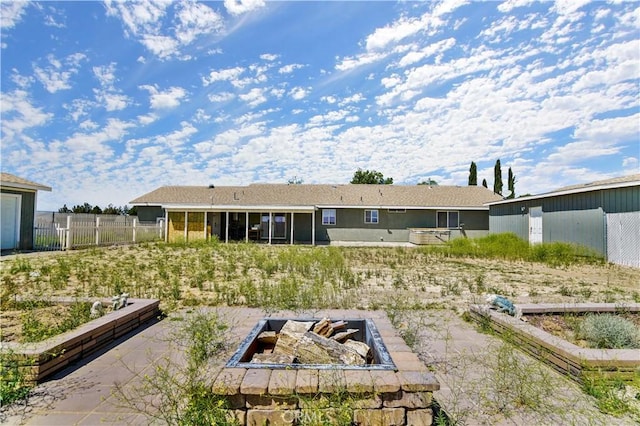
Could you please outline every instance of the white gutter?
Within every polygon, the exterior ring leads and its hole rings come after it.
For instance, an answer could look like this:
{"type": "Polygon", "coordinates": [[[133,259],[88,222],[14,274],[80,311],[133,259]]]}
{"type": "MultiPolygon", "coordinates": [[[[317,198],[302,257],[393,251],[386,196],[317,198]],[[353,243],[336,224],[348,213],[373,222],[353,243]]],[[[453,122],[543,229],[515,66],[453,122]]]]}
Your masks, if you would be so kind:
{"type": "Polygon", "coordinates": [[[383,205],[384,206],[376,205],[318,205],[317,208],[321,209],[325,208],[346,209],[344,208],[355,209],[394,209],[417,210],[488,210],[488,207],[483,205],[484,206],[463,207],[459,206],[405,206],[389,205],[391,206],[383,205]]]}

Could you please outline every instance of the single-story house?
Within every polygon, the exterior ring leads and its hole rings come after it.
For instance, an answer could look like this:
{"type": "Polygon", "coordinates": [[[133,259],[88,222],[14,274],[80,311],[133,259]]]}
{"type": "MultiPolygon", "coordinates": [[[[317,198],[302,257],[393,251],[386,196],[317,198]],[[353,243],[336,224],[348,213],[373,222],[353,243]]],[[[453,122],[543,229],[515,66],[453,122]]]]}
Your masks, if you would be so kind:
{"type": "Polygon", "coordinates": [[[578,244],[589,248],[602,255],[611,263],[640,267],[640,174],[565,187],[543,194],[493,202],[489,202],[489,227],[491,233],[512,232],[533,244],[543,242],[566,242],[578,244]]]}
{"type": "Polygon", "coordinates": [[[503,199],[484,187],[470,186],[418,186],[339,184],[252,184],[247,186],[167,186],[159,188],[129,202],[137,208],[139,221],[164,220],[167,241],[206,239],[216,235],[221,241],[238,240],[251,240],[267,242],[310,243],[338,241],[379,242],[409,242],[412,228],[415,233],[438,229],[449,239],[463,234],[471,237],[488,234],[489,227],[487,202],[503,199]]]}
{"type": "Polygon", "coordinates": [[[52,191],[50,187],[30,181],[8,173],[0,172],[0,192],[1,250],[31,250],[34,246],[34,233],[38,191],[52,191]]]}

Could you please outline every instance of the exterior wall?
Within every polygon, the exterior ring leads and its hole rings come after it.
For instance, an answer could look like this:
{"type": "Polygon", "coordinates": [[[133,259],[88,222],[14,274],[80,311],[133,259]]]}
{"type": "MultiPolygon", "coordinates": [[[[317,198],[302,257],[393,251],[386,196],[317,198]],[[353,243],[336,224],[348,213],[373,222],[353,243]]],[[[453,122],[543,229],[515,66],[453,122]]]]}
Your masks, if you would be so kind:
{"type": "Polygon", "coordinates": [[[137,217],[140,222],[156,222],[157,218],[164,218],[165,214],[164,210],[159,206],[137,206],[137,217]]]}
{"type": "Polygon", "coordinates": [[[617,188],[590,192],[549,197],[519,202],[517,199],[508,204],[490,206],[489,225],[491,233],[511,232],[525,240],[529,241],[529,219],[528,212],[531,207],[541,206],[543,213],[542,219],[543,227],[543,242],[565,242],[585,246],[594,250],[601,255],[606,255],[607,251],[606,238],[606,214],[615,213],[640,212],[640,186],[625,188],[617,188]]]}
{"type": "MultiPolygon", "coordinates": [[[[322,225],[322,208],[316,212],[316,241],[325,241],[402,242],[409,242],[409,228],[436,228],[437,222],[437,210],[407,210],[403,213],[396,213],[390,212],[386,209],[378,209],[379,219],[378,224],[365,224],[364,219],[364,209],[336,209],[336,225],[322,225]]],[[[459,222],[463,223],[466,236],[471,237],[486,235],[489,231],[489,216],[488,211],[459,211],[459,222]]],[[[452,233],[452,238],[456,236],[462,236],[461,232],[456,231],[452,233]]]]}
{"type": "Polygon", "coordinates": [[[34,243],[33,239],[35,222],[34,214],[35,210],[36,193],[27,191],[14,190],[6,188],[2,188],[1,192],[4,193],[21,195],[20,228],[18,246],[17,248],[21,250],[29,250],[33,249],[34,243]]]}

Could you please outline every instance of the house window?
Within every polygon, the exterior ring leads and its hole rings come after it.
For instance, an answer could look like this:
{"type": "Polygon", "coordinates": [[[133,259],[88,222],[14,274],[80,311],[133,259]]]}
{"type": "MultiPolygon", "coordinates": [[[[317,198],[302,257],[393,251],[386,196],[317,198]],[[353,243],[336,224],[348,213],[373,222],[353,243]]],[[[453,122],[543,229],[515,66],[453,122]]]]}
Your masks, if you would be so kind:
{"type": "Polygon", "coordinates": [[[323,209],[322,212],[322,224],[325,225],[336,225],[336,209],[323,209]]]}
{"type": "Polygon", "coordinates": [[[388,211],[390,213],[406,213],[406,209],[402,208],[389,208],[388,211]]]}
{"type": "Polygon", "coordinates": [[[367,224],[374,224],[378,223],[378,210],[365,210],[365,215],[364,222],[367,224]]]}
{"type": "Polygon", "coordinates": [[[459,212],[455,211],[438,211],[437,214],[437,228],[459,228],[459,212]]]}

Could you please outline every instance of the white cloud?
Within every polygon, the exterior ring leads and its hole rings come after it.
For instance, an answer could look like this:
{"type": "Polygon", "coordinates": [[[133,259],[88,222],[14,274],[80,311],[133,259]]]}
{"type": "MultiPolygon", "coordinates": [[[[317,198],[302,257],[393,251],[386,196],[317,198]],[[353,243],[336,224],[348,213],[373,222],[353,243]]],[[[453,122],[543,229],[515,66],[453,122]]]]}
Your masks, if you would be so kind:
{"type": "Polygon", "coordinates": [[[259,56],[262,60],[269,61],[275,61],[279,56],[280,55],[274,54],[263,54],[259,56]]]}
{"type": "Polygon", "coordinates": [[[292,99],[297,100],[301,100],[305,98],[308,94],[308,90],[304,88],[300,87],[296,87],[292,89],[291,89],[289,93],[289,95],[292,99]]]}
{"type": "Polygon", "coordinates": [[[406,54],[399,62],[399,67],[405,67],[409,65],[413,64],[431,56],[442,53],[452,48],[456,44],[456,40],[453,38],[448,38],[434,43],[427,46],[417,51],[412,51],[406,54]]]}
{"type": "Polygon", "coordinates": [[[226,102],[234,99],[235,97],[236,96],[232,93],[228,92],[223,92],[219,93],[211,94],[208,97],[211,102],[226,102]]]}
{"type": "Polygon", "coordinates": [[[253,88],[247,93],[239,95],[239,98],[246,102],[250,107],[255,107],[267,101],[267,99],[264,95],[265,89],[257,88],[253,88]]]}
{"type": "Polygon", "coordinates": [[[287,74],[291,73],[297,69],[305,68],[303,64],[299,64],[295,63],[293,64],[289,64],[281,67],[278,71],[281,74],[287,74]]]}
{"type": "Polygon", "coordinates": [[[0,110],[2,117],[0,124],[2,127],[3,143],[9,142],[16,136],[28,129],[41,126],[48,122],[54,115],[51,113],[44,112],[42,108],[33,105],[31,100],[27,92],[23,90],[18,90],[11,92],[2,92],[2,102],[0,102],[0,110]]]}
{"type": "Polygon", "coordinates": [[[122,110],[126,108],[129,104],[130,98],[125,95],[121,94],[102,92],[98,92],[96,95],[96,99],[98,102],[103,104],[104,108],[108,111],[113,111],[122,110]]]}
{"type": "Polygon", "coordinates": [[[181,101],[187,96],[187,92],[182,87],[172,87],[161,93],[156,86],[144,85],[139,88],[147,90],[150,94],[150,104],[152,109],[165,109],[174,108],[180,105],[181,101]]]}
{"type": "Polygon", "coordinates": [[[240,75],[244,72],[244,68],[240,67],[236,67],[232,68],[223,69],[218,71],[211,71],[208,77],[203,77],[202,80],[203,84],[205,87],[215,82],[220,81],[232,81],[237,80],[240,75]]]}
{"type": "Polygon", "coordinates": [[[16,24],[20,22],[24,14],[29,2],[25,1],[2,1],[0,4],[0,28],[4,29],[8,29],[13,28],[16,24]]]}
{"type": "Polygon", "coordinates": [[[71,88],[70,79],[79,72],[80,62],[87,57],[83,54],[73,54],[68,56],[62,60],[56,58],[51,54],[46,57],[50,65],[43,68],[34,65],[34,70],[35,76],[45,88],[48,92],[53,93],[71,88]]]}
{"type": "Polygon", "coordinates": [[[507,0],[500,4],[497,8],[500,12],[506,13],[510,12],[516,8],[525,7],[535,2],[537,0],[507,0]]]}
{"type": "Polygon", "coordinates": [[[181,2],[178,6],[178,12],[176,16],[177,24],[175,30],[177,39],[183,45],[187,45],[193,42],[197,38],[201,36],[218,32],[224,28],[223,18],[216,12],[205,4],[192,2],[181,2]]]}
{"type": "Polygon", "coordinates": [[[224,0],[224,5],[228,12],[232,15],[238,15],[253,11],[262,7],[266,4],[263,0],[224,0]]]}
{"type": "Polygon", "coordinates": [[[636,157],[624,157],[622,164],[622,166],[626,169],[635,170],[633,171],[638,172],[640,163],[638,158],[636,157]]]}

